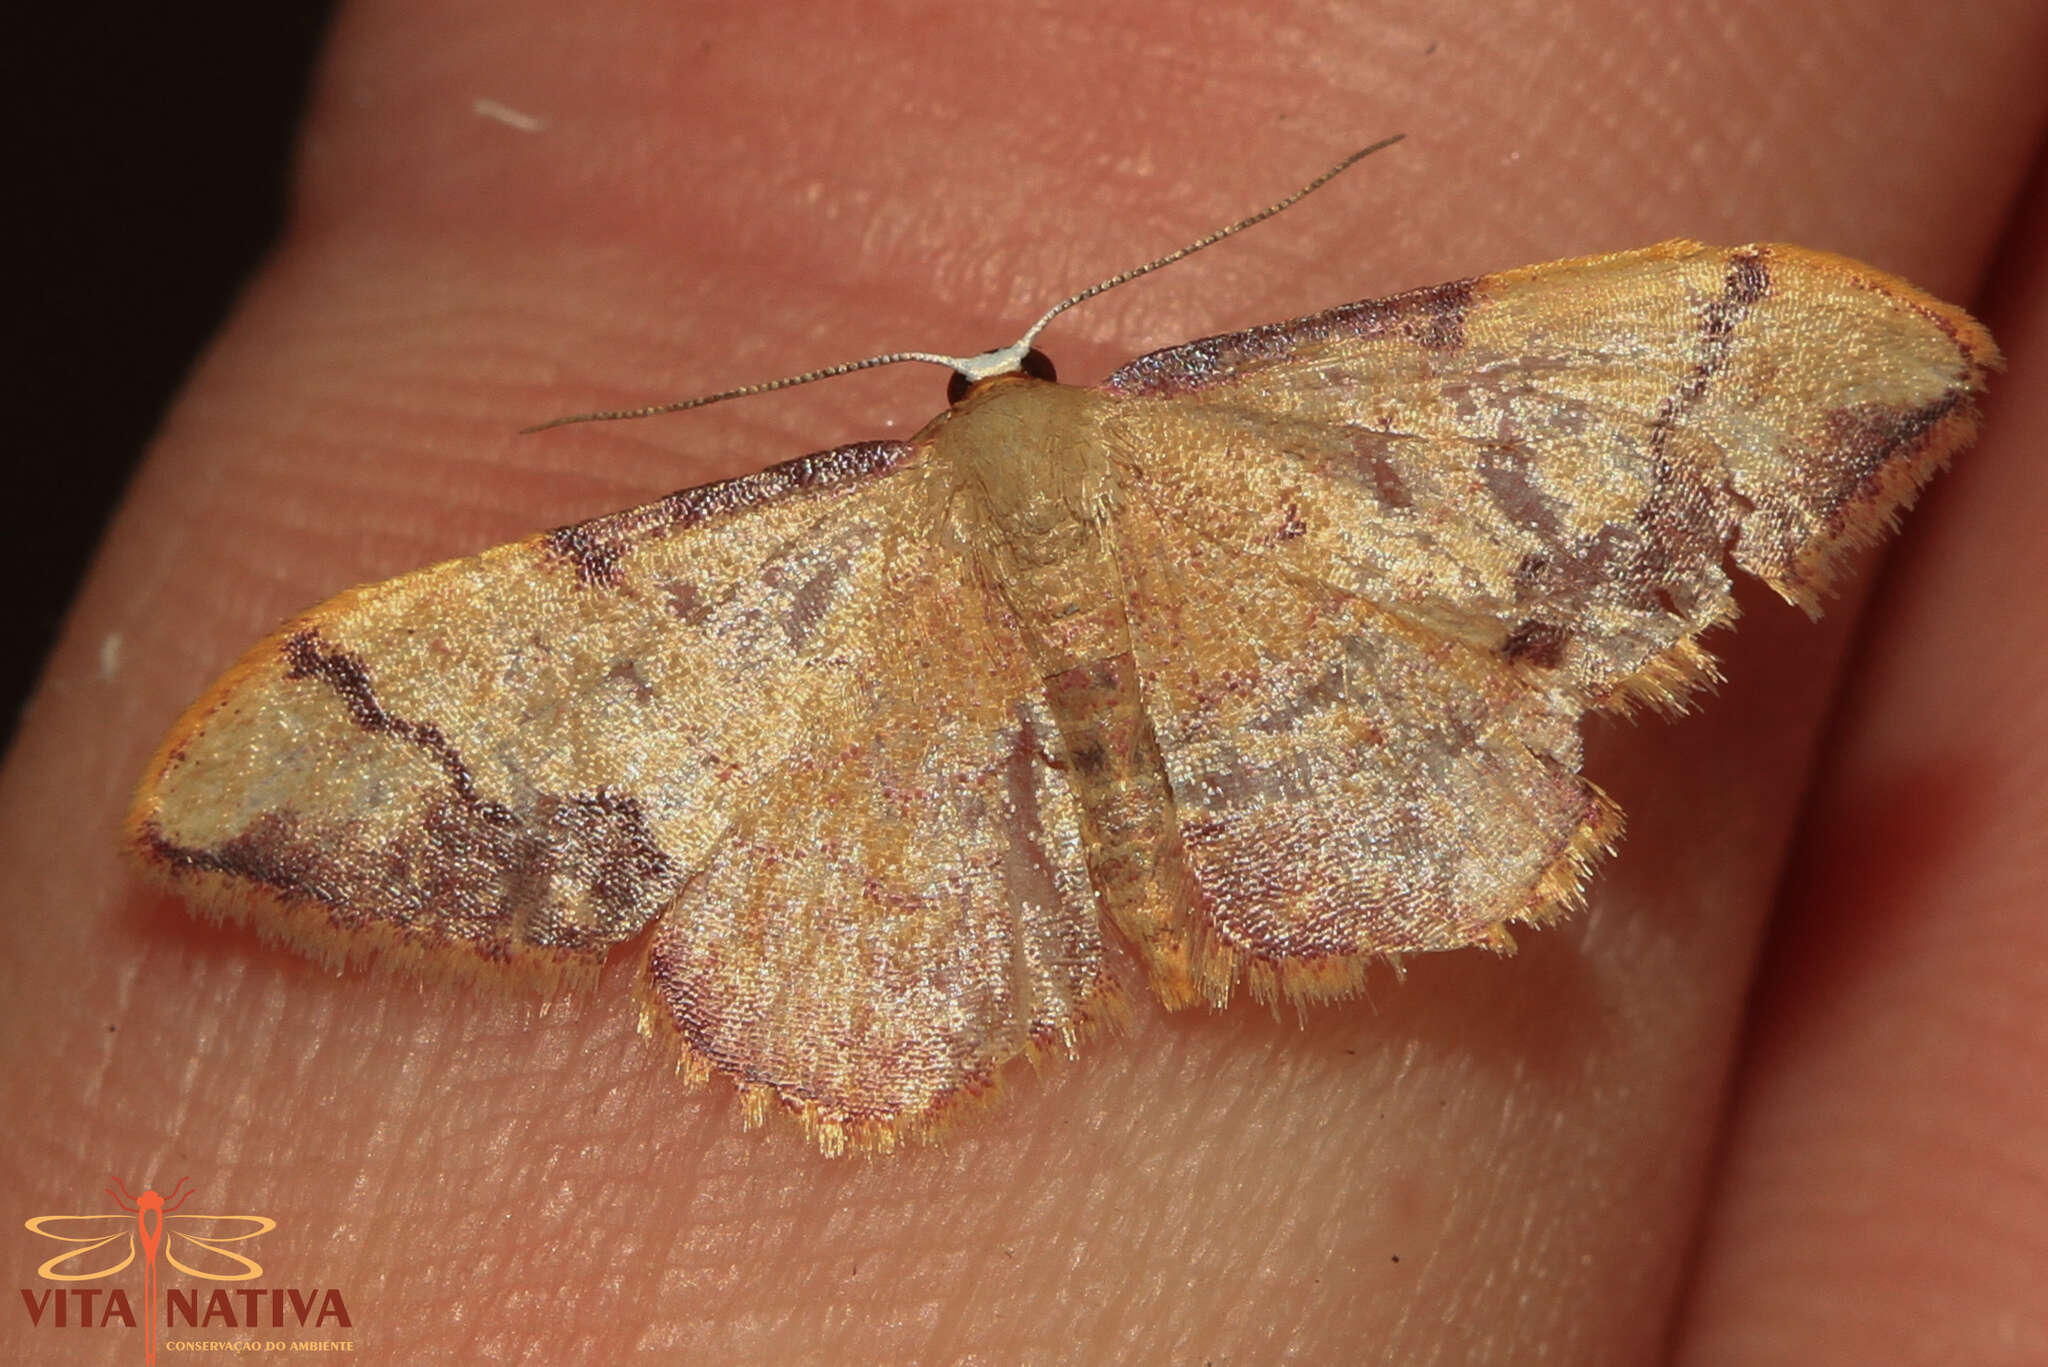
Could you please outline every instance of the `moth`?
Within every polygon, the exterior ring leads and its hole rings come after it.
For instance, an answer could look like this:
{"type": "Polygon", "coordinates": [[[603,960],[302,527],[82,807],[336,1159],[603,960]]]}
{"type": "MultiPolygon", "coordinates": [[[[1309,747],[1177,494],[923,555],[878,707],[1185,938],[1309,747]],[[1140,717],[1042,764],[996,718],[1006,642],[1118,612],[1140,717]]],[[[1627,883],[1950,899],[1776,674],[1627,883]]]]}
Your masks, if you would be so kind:
{"type": "Polygon", "coordinates": [[[1701,636],[1732,618],[1731,566],[1813,613],[1848,551],[1878,538],[1979,424],[1976,403],[1999,352],[1967,314],[1867,265],[1795,246],[1673,243],[1466,279],[1142,355],[1090,389],[1057,384],[1025,339],[954,367],[956,400],[914,437],[827,450],[340,595],[282,626],[193,704],[147,767],[126,831],[140,865],[204,915],[236,921],[335,967],[378,957],[428,977],[493,966],[549,984],[588,980],[612,947],[642,937],[641,1028],[670,1042],[688,1079],[728,1078],[751,1125],[788,1111],[828,1154],[931,1136],[1018,1055],[1069,1054],[1124,1001],[1111,935],[1165,1007],[1322,1003],[1355,994],[1375,959],[1472,945],[1510,949],[1509,928],[1565,915],[1621,828],[1617,806],[1581,773],[1580,718],[1591,710],[1675,706],[1715,670],[1701,636]]]}

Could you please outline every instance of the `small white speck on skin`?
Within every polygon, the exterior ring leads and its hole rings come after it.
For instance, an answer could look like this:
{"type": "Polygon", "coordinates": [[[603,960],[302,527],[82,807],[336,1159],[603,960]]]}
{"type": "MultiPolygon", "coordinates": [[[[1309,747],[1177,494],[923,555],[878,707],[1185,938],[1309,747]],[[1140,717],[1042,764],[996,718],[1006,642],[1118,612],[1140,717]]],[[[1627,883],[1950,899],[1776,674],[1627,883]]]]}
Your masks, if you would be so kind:
{"type": "Polygon", "coordinates": [[[548,121],[538,116],[522,112],[494,99],[479,97],[473,101],[472,110],[478,116],[496,121],[522,132],[536,133],[546,129],[548,121]]]}
{"type": "Polygon", "coordinates": [[[99,677],[104,682],[111,682],[118,676],[123,648],[123,636],[118,632],[109,632],[102,639],[99,650],[99,677]]]}

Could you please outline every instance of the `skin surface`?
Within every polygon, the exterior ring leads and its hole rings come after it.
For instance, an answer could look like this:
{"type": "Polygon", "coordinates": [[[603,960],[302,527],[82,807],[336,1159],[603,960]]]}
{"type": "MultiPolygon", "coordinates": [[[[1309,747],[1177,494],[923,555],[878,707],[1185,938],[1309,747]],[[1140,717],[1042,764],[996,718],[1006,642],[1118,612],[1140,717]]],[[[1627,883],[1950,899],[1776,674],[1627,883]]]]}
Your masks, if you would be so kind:
{"type": "MultiPolygon", "coordinates": [[[[636,1349],[695,1360],[1342,1361],[2031,1362],[2048,1352],[2048,1200],[2043,809],[2048,756],[2041,621],[2048,204],[2022,191],[2043,108],[2032,64],[2048,29],[2034,6],[1723,7],[1690,26],[1639,7],[1204,7],[1127,25],[1085,5],[1026,11],[627,9],[572,21],[552,7],[375,4],[344,14],[311,112],[295,228],[175,408],[74,612],[0,787],[0,1020],[11,1042],[0,1207],[11,1216],[98,1209],[107,1173],[273,1219],[265,1284],[344,1289],[360,1361],[609,1361],[636,1349]],[[1402,129],[1412,140],[1256,234],[1060,320],[1040,343],[1077,382],[1151,347],[1458,276],[1673,237],[1800,242],[1857,256],[1982,312],[2010,356],[1980,443],[1925,499],[1885,575],[1859,579],[1818,628],[1752,586],[1741,631],[1714,641],[1731,681],[1688,720],[1595,726],[1586,768],[1629,812],[1629,832],[1581,918],[1524,938],[1520,956],[1438,955],[1374,980],[1369,1001],[1278,1020],[1250,1005],[1167,1017],[1147,1004],[1076,1066],[1013,1072],[1007,1105],[940,1148],[876,1163],[824,1160],[790,1130],[740,1134],[729,1095],[685,1089],[632,1032],[628,952],[569,1010],[321,971],[143,892],[114,856],[126,792],[176,709],[282,616],[345,587],[815,449],[915,431],[942,404],[943,374],[906,369],[652,423],[514,437],[554,413],[710,390],[906,344],[964,353],[1004,341],[1050,300],[1270,201],[1353,145],[1402,129]],[[483,97],[548,120],[529,133],[472,112],[483,97]]],[[[34,1333],[19,1310],[0,1321],[9,1358],[130,1363],[139,1345],[123,1331],[34,1333]]],[[[17,1282],[47,1254],[16,1234],[17,1282]]]]}

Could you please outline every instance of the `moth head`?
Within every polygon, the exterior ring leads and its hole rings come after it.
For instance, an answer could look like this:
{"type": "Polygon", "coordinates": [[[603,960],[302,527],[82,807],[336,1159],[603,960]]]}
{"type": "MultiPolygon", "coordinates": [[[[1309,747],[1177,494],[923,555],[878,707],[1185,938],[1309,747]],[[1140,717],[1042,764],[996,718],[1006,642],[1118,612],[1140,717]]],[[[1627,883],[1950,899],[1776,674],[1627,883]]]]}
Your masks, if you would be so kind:
{"type": "Polygon", "coordinates": [[[1000,376],[1018,374],[1048,382],[1057,382],[1057,375],[1052,360],[1034,346],[1025,346],[1020,352],[1017,343],[970,358],[963,365],[954,369],[949,377],[946,394],[949,405],[956,405],[963,401],[976,385],[1000,376]]]}

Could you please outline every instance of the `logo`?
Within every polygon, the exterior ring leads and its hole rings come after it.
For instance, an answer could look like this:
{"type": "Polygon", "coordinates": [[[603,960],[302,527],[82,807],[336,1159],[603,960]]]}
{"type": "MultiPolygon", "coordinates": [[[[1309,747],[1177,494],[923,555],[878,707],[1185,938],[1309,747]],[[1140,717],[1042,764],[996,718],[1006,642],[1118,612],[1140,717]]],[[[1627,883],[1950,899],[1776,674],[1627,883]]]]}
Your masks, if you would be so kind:
{"type": "MultiPolygon", "coordinates": [[[[19,1292],[32,1327],[39,1329],[142,1328],[145,1367],[156,1367],[159,1328],[348,1328],[352,1326],[340,1291],[275,1287],[160,1287],[160,1261],[176,1274],[205,1283],[249,1283],[263,1277],[264,1269],[245,1246],[277,1228],[277,1221],[262,1215],[185,1213],[182,1209],[193,1195],[182,1177],[167,1196],[150,1187],[133,1196],[117,1176],[107,1191],[118,1211],[34,1216],[23,1223],[27,1231],[68,1246],[38,1266],[35,1276],[48,1285],[19,1292]],[[139,1253],[140,1308],[128,1294],[139,1253]],[[72,1286],[120,1277],[130,1285],[72,1286]]],[[[187,1349],[327,1348],[353,1345],[305,1342],[180,1339],[176,1344],[187,1349]]]]}

